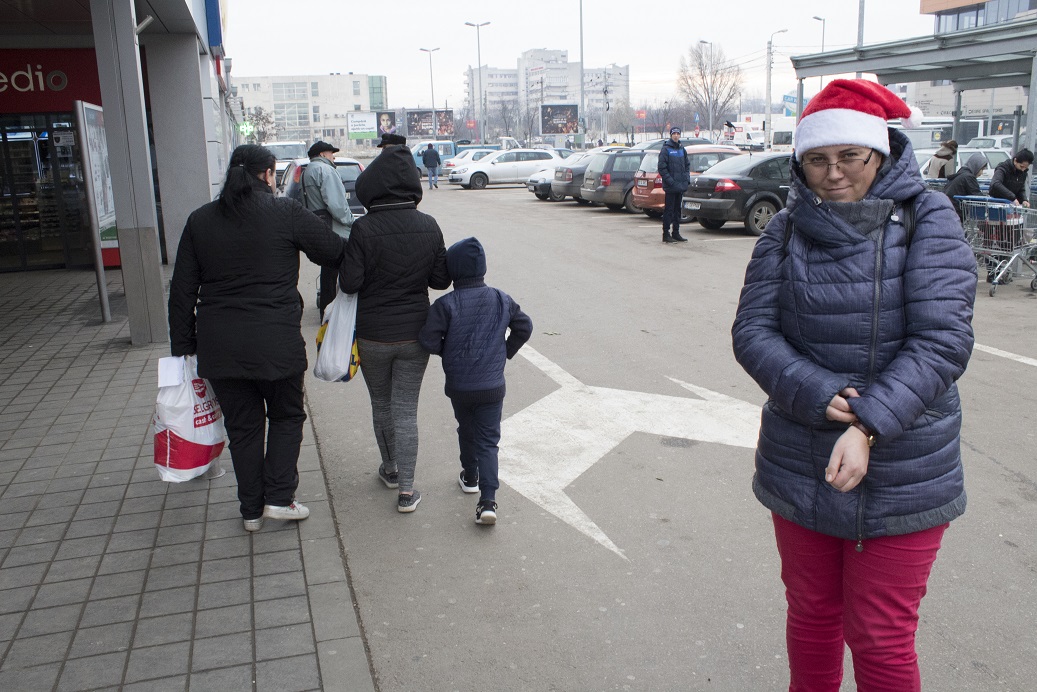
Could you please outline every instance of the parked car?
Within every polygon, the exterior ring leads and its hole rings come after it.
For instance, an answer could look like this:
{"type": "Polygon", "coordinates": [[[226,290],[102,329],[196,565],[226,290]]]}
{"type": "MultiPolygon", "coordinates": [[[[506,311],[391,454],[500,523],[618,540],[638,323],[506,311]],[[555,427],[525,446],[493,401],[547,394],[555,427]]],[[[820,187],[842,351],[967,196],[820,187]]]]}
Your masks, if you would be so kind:
{"type": "MultiPolygon", "coordinates": [[[[650,217],[657,218],[662,216],[665,202],[665,192],[662,186],[662,179],[658,172],[658,161],[659,151],[653,150],[646,153],[637,172],[635,173],[634,202],[650,217]]],[[[685,147],[691,163],[691,176],[699,175],[720,161],[743,154],[738,148],[716,145],[690,145],[685,147]]],[[[682,222],[688,222],[695,216],[684,213],[682,208],[682,222]]]]}
{"type": "MultiPolygon", "coordinates": [[[[669,137],[651,140],[636,144],[632,149],[645,150],[660,150],[665,142],[669,141],[669,137]]],[[[699,137],[682,137],[680,141],[682,146],[696,145],[701,144],[703,145],[714,144],[710,139],[699,137]]]]}
{"type": "MultiPolygon", "coordinates": [[[[338,173],[344,185],[348,204],[354,216],[361,216],[367,211],[355,196],[355,184],[358,176],[364,169],[363,165],[355,159],[343,157],[335,157],[334,162],[338,173]]],[[[289,163],[279,189],[281,196],[287,197],[302,203],[302,186],[301,181],[302,175],[311,160],[307,158],[299,158],[289,163]]]]}
{"type": "Polygon", "coordinates": [[[530,174],[544,167],[547,161],[562,161],[555,150],[513,149],[506,151],[499,151],[486,156],[480,160],[456,168],[449,173],[449,182],[459,184],[465,189],[482,189],[491,184],[524,183],[530,174]]]}
{"type": "MultiPolygon", "coordinates": [[[[458,153],[457,144],[449,140],[422,140],[414,143],[411,149],[414,158],[415,164],[419,172],[419,176],[427,176],[427,170],[425,169],[422,157],[422,153],[427,150],[428,145],[432,144],[434,149],[439,153],[441,162],[445,161],[453,157],[458,153]]],[[[441,170],[441,174],[445,171],[441,170]]]]}
{"type": "Polygon", "coordinates": [[[463,164],[465,164],[480,160],[496,150],[492,149],[466,149],[461,151],[454,157],[444,160],[440,174],[446,177],[451,170],[455,169],[463,164]]]}
{"type": "Polygon", "coordinates": [[[589,201],[602,203],[611,210],[625,209],[630,212],[636,213],[641,211],[634,201],[633,194],[635,175],[648,150],[631,150],[595,154],[590,157],[581,188],[581,196],[589,201]]]}
{"type": "MultiPolygon", "coordinates": [[[[983,136],[975,137],[968,142],[965,146],[969,148],[994,148],[1003,149],[1011,152],[1012,150],[1015,135],[994,135],[992,136],[983,136]]],[[[1022,141],[1022,135],[1019,140],[1022,141]]]]}
{"type": "Polygon", "coordinates": [[[263,143],[263,146],[270,150],[276,158],[275,177],[275,186],[281,186],[285,172],[290,162],[298,158],[307,156],[308,148],[305,142],[301,141],[275,141],[263,143]]]}
{"type": "Polygon", "coordinates": [[[757,154],[751,153],[721,161],[701,175],[692,178],[690,187],[684,196],[682,205],[689,215],[695,216],[703,227],[714,230],[722,227],[727,221],[741,220],[750,234],[761,235],[768,222],[786,204],[790,186],[790,153],[773,153],[757,154]]]}

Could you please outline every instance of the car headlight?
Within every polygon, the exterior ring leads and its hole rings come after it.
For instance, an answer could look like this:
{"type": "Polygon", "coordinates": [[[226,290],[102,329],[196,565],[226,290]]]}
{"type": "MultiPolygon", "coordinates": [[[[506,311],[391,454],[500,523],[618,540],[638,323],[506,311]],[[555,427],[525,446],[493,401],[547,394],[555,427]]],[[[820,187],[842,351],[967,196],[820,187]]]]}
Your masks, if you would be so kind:
{"type": "Polygon", "coordinates": [[[454,172],[458,174],[462,174],[466,172],[467,170],[467,168],[461,168],[454,171],[454,172]]]}

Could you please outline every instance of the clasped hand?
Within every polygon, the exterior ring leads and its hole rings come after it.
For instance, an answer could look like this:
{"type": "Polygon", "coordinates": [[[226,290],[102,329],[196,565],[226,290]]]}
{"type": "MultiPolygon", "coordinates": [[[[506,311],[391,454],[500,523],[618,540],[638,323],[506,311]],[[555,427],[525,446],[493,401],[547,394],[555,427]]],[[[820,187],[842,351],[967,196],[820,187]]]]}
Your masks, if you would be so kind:
{"type": "Polygon", "coordinates": [[[861,396],[854,387],[847,387],[834,396],[826,410],[826,416],[830,421],[846,423],[851,426],[837,439],[825,471],[825,479],[834,488],[842,492],[848,492],[857,486],[863,479],[867,472],[870,451],[865,434],[851,425],[857,418],[848,403],[848,399],[861,396]]]}

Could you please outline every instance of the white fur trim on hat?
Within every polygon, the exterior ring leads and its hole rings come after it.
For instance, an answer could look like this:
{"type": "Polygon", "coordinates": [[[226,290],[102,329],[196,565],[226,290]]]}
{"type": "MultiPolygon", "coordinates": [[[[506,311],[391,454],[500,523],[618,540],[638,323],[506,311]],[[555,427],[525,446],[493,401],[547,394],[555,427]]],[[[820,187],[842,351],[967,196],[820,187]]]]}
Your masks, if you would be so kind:
{"type": "Polygon", "coordinates": [[[890,150],[886,119],[855,110],[849,109],[830,108],[816,111],[802,118],[796,129],[795,136],[795,147],[798,159],[807,151],[820,147],[836,145],[851,145],[864,146],[889,156],[890,150]]]}

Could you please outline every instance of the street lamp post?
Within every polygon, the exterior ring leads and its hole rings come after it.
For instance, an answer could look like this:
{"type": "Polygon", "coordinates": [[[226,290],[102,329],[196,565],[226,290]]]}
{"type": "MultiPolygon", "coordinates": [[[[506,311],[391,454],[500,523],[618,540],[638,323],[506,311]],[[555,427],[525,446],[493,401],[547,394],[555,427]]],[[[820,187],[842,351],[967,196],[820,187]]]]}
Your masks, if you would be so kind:
{"type": "Polygon", "coordinates": [[[432,63],[432,53],[439,50],[439,48],[432,48],[433,49],[420,48],[420,51],[427,52],[429,56],[430,74],[430,81],[432,108],[432,126],[433,130],[432,135],[434,139],[438,139],[438,120],[436,114],[434,94],[434,83],[432,63]]]}
{"type": "MultiPolygon", "coordinates": [[[[825,49],[825,36],[826,18],[819,16],[813,16],[813,19],[822,22],[821,52],[824,53],[825,49]]],[[[819,90],[823,88],[823,76],[819,76],[819,90]]]]}
{"type": "Polygon", "coordinates": [[[772,145],[772,121],[771,117],[772,105],[771,85],[772,77],[773,39],[776,34],[787,32],[787,28],[773,32],[770,36],[767,43],[766,70],[766,102],[765,106],[766,120],[766,128],[765,139],[768,145],[768,150],[772,145]]]}
{"type": "MultiPolygon", "coordinates": [[[[713,142],[713,113],[714,109],[712,91],[706,84],[704,79],[703,87],[706,92],[708,114],[709,138],[713,142]]],[[[709,70],[712,72],[713,68],[713,43],[705,40],[700,40],[699,44],[706,44],[710,46],[709,70]]]]}
{"type": "Polygon", "coordinates": [[[584,56],[583,35],[583,2],[580,0],[579,5],[579,22],[580,44],[580,96],[579,113],[578,118],[583,119],[584,125],[583,129],[584,141],[580,143],[586,148],[585,138],[587,129],[586,124],[585,97],[584,56]]]}
{"type": "Polygon", "coordinates": [[[465,25],[476,28],[477,36],[477,56],[479,75],[478,86],[479,84],[478,94],[479,104],[477,108],[478,134],[480,143],[485,143],[484,136],[483,115],[483,94],[481,56],[480,27],[490,24],[490,21],[479,23],[465,22],[465,25]]]}

